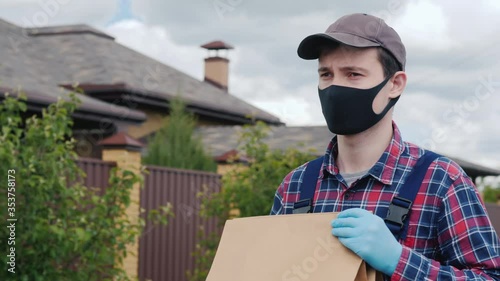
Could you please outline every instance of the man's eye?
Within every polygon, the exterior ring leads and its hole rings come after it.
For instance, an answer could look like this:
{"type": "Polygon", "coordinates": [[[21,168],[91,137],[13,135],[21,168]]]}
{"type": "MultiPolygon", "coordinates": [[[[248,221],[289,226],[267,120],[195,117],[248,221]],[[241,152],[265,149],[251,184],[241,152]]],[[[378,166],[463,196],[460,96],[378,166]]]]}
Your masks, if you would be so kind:
{"type": "Polygon", "coordinates": [[[354,77],[361,76],[361,74],[360,73],[350,72],[348,75],[348,77],[354,77]]]}
{"type": "Polygon", "coordinates": [[[320,76],[321,77],[329,77],[330,75],[330,73],[326,72],[325,73],[321,73],[320,76]]]}

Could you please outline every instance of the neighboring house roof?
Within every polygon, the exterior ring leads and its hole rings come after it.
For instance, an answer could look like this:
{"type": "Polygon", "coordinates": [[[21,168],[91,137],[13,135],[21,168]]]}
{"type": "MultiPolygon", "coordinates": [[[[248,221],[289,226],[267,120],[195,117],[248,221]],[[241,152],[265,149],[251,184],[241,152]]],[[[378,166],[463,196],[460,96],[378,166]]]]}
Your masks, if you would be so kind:
{"type": "MultiPolygon", "coordinates": [[[[272,126],[264,142],[272,149],[279,149],[283,150],[289,147],[296,147],[302,151],[309,151],[313,150],[315,155],[323,155],[326,150],[326,146],[334,135],[324,126],[284,127],[286,126],[272,126]]],[[[229,151],[238,149],[238,141],[243,130],[243,126],[206,126],[197,128],[196,133],[200,135],[205,146],[215,158],[229,151]]]]}
{"type": "MultiPolygon", "coordinates": [[[[278,118],[206,82],[198,80],[175,69],[130,49],[114,41],[113,37],[86,25],[79,25],[33,28],[21,28],[0,20],[0,55],[3,59],[0,63],[0,85],[11,88],[21,86],[34,98],[39,95],[54,97],[61,95],[62,90],[56,90],[58,85],[70,86],[76,82],[87,88],[95,88],[85,92],[93,97],[83,97],[84,105],[99,111],[106,108],[109,113],[118,110],[116,106],[98,100],[99,95],[111,90],[120,90],[134,94],[137,99],[149,99],[160,106],[180,93],[189,108],[198,113],[214,114],[231,119],[256,119],[272,124],[282,124],[278,118]]],[[[120,110],[129,110],[127,116],[140,117],[136,111],[125,108],[120,110]]]]}
{"type": "MultiPolygon", "coordinates": [[[[315,151],[315,156],[320,156],[325,153],[328,143],[334,136],[326,126],[305,126],[299,127],[271,126],[268,138],[264,139],[271,149],[285,149],[289,147],[296,147],[302,151],[315,151]]],[[[240,134],[243,131],[241,126],[217,126],[213,127],[201,127],[197,129],[197,133],[201,136],[203,142],[213,156],[221,161],[225,160],[221,156],[230,151],[238,149],[238,142],[240,134]]],[[[447,156],[461,166],[467,173],[470,177],[474,178],[478,176],[500,175],[500,170],[486,167],[457,158],[447,156]]]]}
{"type": "MultiPolygon", "coordinates": [[[[43,107],[50,103],[56,102],[59,97],[68,98],[69,91],[62,89],[58,86],[59,81],[64,77],[69,75],[69,69],[60,64],[52,62],[60,59],[59,46],[42,43],[34,37],[29,36],[27,30],[0,20],[0,98],[7,92],[12,93],[21,91],[25,93],[28,98],[30,107],[43,107]]],[[[145,120],[145,114],[141,112],[118,106],[92,98],[83,95],[79,95],[82,104],[78,111],[81,116],[92,114],[97,118],[104,116],[131,122],[141,122],[145,120]]]]}

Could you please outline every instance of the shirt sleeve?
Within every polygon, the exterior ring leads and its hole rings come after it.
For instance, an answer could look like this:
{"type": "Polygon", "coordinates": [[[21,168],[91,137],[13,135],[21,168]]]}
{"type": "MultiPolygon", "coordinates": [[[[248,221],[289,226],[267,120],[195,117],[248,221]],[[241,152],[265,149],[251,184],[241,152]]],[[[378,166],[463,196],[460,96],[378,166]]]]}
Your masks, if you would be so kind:
{"type": "Polygon", "coordinates": [[[295,178],[300,177],[301,169],[302,166],[292,171],[285,177],[275,193],[273,205],[271,209],[270,215],[277,215],[286,214],[285,201],[284,199],[287,195],[290,189],[291,184],[297,182],[297,180],[292,180],[295,178]]]}
{"type": "Polygon", "coordinates": [[[500,256],[499,239],[490,221],[477,191],[469,177],[460,175],[451,185],[443,199],[438,220],[437,238],[439,243],[435,260],[427,257],[403,245],[402,255],[391,280],[500,280],[500,256]]]}
{"type": "Polygon", "coordinates": [[[283,181],[278,188],[275,194],[274,199],[273,205],[271,209],[270,215],[278,215],[283,214],[284,209],[283,198],[283,193],[285,182],[286,181],[283,181]]]}

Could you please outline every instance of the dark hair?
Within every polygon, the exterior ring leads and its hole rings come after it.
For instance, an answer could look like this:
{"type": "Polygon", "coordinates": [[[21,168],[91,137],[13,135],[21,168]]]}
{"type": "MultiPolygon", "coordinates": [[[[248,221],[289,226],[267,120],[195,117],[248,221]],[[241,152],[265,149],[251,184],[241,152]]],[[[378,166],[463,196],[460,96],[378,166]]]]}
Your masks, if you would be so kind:
{"type": "Polygon", "coordinates": [[[398,71],[401,71],[402,69],[400,65],[393,55],[382,47],[377,47],[378,51],[378,57],[379,61],[381,64],[383,69],[384,77],[386,78],[391,76],[398,71]]]}

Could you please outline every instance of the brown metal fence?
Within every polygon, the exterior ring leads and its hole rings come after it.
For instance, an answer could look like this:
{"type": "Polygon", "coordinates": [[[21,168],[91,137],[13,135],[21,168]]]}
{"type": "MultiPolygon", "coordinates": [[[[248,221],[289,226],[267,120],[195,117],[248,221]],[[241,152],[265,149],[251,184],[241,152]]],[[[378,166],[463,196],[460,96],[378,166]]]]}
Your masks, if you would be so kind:
{"type": "Polygon", "coordinates": [[[203,220],[199,217],[200,203],[197,193],[206,188],[211,192],[218,192],[220,188],[220,175],[212,173],[167,168],[155,166],[146,166],[149,173],[145,175],[144,187],[141,191],[141,207],[146,211],[156,208],[169,202],[173,205],[175,217],[169,219],[168,226],[154,226],[148,221],[145,226],[145,230],[139,241],[139,279],[157,281],[186,281],[186,271],[194,269],[194,258],[192,254],[198,239],[197,233],[201,224],[208,233],[218,230],[216,219],[203,220]]]}
{"type": "Polygon", "coordinates": [[[500,236],[500,204],[490,203],[486,203],[485,205],[490,219],[498,235],[500,236]]]}
{"type": "Polygon", "coordinates": [[[83,170],[86,176],[83,179],[83,184],[88,187],[92,187],[101,188],[101,193],[108,185],[110,170],[115,167],[117,162],[105,161],[98,159],[90,158],[86,158],[80,157],[77,161],[77,165],[83,170]]]}

